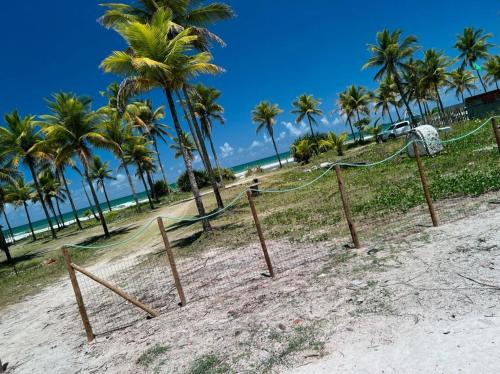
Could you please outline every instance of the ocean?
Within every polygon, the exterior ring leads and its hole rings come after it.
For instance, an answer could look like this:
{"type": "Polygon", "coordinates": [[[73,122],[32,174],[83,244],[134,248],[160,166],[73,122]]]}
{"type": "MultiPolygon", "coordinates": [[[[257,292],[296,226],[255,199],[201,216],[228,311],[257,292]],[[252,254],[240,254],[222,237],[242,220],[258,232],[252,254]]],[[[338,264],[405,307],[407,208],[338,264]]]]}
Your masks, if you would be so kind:
{"type": "MultiPolygon", "coordinates": [[[[235,166],[229,168],[236,174],[240,174],[251,168],[262,167],[267,165],[271,165],[278,162],[278,157],[275,155],[261,159],[235,166]]],[[[110,201],[111,207],[119,209],[128,206],[133,203],[134,200],[132,195],[119,198],[110,201]]],[[[16,239],[30,233],[29,226],[29,224],[13,227],[13,233],[16,239]]],[[[48,223],[46,219],[33,222],[33,227],[36,232],[43,231],[48,228],[48,223]]],[[[69,222],[74,220],[73,213],[70,211],[62,215],[65,222],[69,222]]],[[[78,210],[77,213],[80,218],[84,218],[86,212],[90,210],[88,206],[78,210]]],[[[280,158],[284,164],[290,156],[290,152],[285,152],[280,154],[280,158]]],[[[147,196],[146,192],[142,192],[138,194],[139,200],[146,200],[147,196]]],[[[105,202],[101,202],[100,205],[104,212],[107,210],[107,206],[105,202]]],[[[6,238],[10,238],[10,233],[4,228],[3,232],[6,238]]],[[[19,214],[23,214],[19,208],[19,214]]],[[[171,187],[175,187],[174,183],[171,187]]]]}

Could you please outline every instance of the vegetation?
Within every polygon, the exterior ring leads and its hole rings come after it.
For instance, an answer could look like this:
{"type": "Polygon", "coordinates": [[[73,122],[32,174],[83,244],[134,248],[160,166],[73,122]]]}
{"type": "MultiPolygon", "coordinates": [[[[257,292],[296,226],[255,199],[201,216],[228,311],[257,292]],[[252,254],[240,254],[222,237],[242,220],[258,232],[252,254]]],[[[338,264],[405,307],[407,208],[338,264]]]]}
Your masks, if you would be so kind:
{"type": "Polygon", "coordinates": [[[276,117],[283,112],[277,104],[272,104],[266,101],[262,101],[256,106],[252,112],[252,120],[257,126],[257,133],[258,133],[265,128],[272,141],[275,151],[276,155],[278,159],[280,168],[283,166],[281,160],[276,143],[274,136],[274,127],[276,123],[276,117]]]}

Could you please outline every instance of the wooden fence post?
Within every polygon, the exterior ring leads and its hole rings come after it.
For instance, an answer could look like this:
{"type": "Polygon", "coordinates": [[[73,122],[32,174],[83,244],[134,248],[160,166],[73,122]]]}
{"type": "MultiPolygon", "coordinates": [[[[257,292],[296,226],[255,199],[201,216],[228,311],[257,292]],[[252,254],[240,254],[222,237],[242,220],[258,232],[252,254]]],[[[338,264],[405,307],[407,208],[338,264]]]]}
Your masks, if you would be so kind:
{"type": "Polygon", "coordinates": [[[415,156],[422,185],[424,193],[425,198],[428,206],[431,217],[432,222],[434,227],[438,227],[438,220],[430,194],[427,180],[424,168],[421,159],[417,143],[413,140],[413,147],[415,156]]]}
{"type": "Polygon", "coordinates": [[[273,279],[275,275],[273,267],[268,251],[266,243],[264,237],[253,199],[251,191],[247,190],[247,196],[250,206],[252,214],[257,231],[264,256],[270,275],[273,279]]]}
{"type": "Polygon", "coordinates": [[[335,169],[342,201],[344,211],[353,242],[354,246],[358,249],[361,247],[359,241],[351,210],[347,194],[345,188],[342,172],[340,166],[336,163],[335,169]]]}
{"type": "Polygon", "coordinates": [[[500,129],[497,123],[497,122],[496,118],[492,118],[492,125],[494,134],[499,152],[500,152],[500,129]]]}
{"type": "Polygon", "coordinates": [[[64,259],[65,265],[68,271],[71,282],[76,299],[79,311],[86,333],[88,341],[89,342],[93,341],[95,337],[92,330],[91,324],[90,324],[79,285],[77,279],[75,272],[71,264],[71,260],[69,252],[67,248],[62,248],[62,252],[64,259]]]}
{"type": "Polygon", "coordinates": [[[172,249],[171,249],[167,234],[161,217],[158,217],[157,220],[158,224],[163,240],[168,259],[174,280],[175,285],[180,299],[180,306],[185,306],[187,302],[185,296],[180,279],[172,249]]]}

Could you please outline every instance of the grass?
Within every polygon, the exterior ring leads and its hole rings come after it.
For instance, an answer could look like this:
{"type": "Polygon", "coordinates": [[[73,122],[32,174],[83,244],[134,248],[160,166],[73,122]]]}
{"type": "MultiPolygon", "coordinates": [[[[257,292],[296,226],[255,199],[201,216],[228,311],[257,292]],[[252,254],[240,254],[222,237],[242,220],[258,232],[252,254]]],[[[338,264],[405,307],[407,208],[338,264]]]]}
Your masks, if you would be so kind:
{"type": "Polygon", "coordinates": [[[227,364],[219,357],[215,355],[209,354],[210,355],[205,355],[197,359],[188,370],[188,374],[220,374],[233,373],[233,371],[228,364],[227,364]]]}
{"type": "Polygon", "coordinates": [[[136,363],[141,366],[148,367],[152,364],[160,357],[169,351],[169,347],[158,344],[156,344],[148,349],[137,359],[136,363]]]}

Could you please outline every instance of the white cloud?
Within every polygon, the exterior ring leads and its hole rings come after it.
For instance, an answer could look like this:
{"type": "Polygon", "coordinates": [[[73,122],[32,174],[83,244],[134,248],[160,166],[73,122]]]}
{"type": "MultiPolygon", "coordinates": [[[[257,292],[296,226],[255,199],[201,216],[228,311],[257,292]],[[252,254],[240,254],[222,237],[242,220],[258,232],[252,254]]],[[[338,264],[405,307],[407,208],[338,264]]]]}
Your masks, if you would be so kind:
{"type": "Polygon", "coordinates": [[[199,155],[197,154],[196,153],[194,160],[193,159],[193,164],[197,164],[201,163],[201,159],[199,155]]]}
{"type": "Polygon", "coordinates": [[[279,135],[278,140],[283,140],[286,136],[286,132],[284,131],[282,131],[279,135]]]}
{"type": "Polygon", "coordinates": [[[264,144],[263,143],[257,140],[254,140],[251,144],[249,148],[250,149],[252,149],[260,147],[264,144]]]}
{"type": "Polygon", "coordinates": [[[123,174],[120,173],[116,175],[116,180],[111,181],[110,186],[112,186],[113,187],[122,185],[122,183],[126,181],[126,176],[123,174]]]}
{"type": "Polygon", "coordinates": [[[239,147],[237,152],[240,153],[242,153],[246,150],[244,148],[240,147],[239,147]]]}
{"type": "Polygon", "coordinates": [[[290,122],[282,122],[282,123],[289,132],[291,136],[297,137],[302,135],[306,133],[307,131],[307,125],[302,121],[299,125],[294,125],[290,122]]]}
{"type": "Polygon", "coordinates": [[[333,126],[341,125],[344,122],[340,119],[342,118],[336,117],[335,117],[332,123],[333,126]]]}
{"type": "Polygon", "coordinates": [[[234,148],[227,142],[225,142],[223,146],[219,147],[222,152],[222,158],[226,158],[234,154],[234,148]]]}
{"type": "Polygon", "coordinates": [[[264,143],[269,143],[271,142],[271,138],[268,136],[266,135],[268,134],[264,134],[264,143]]]}
{"type": "Polygon", "coordinates": [[[321,123],[326,126],[330,125],[330,124],[327,118],[326,117],[322,117],[321,119],[321,123]]]}

